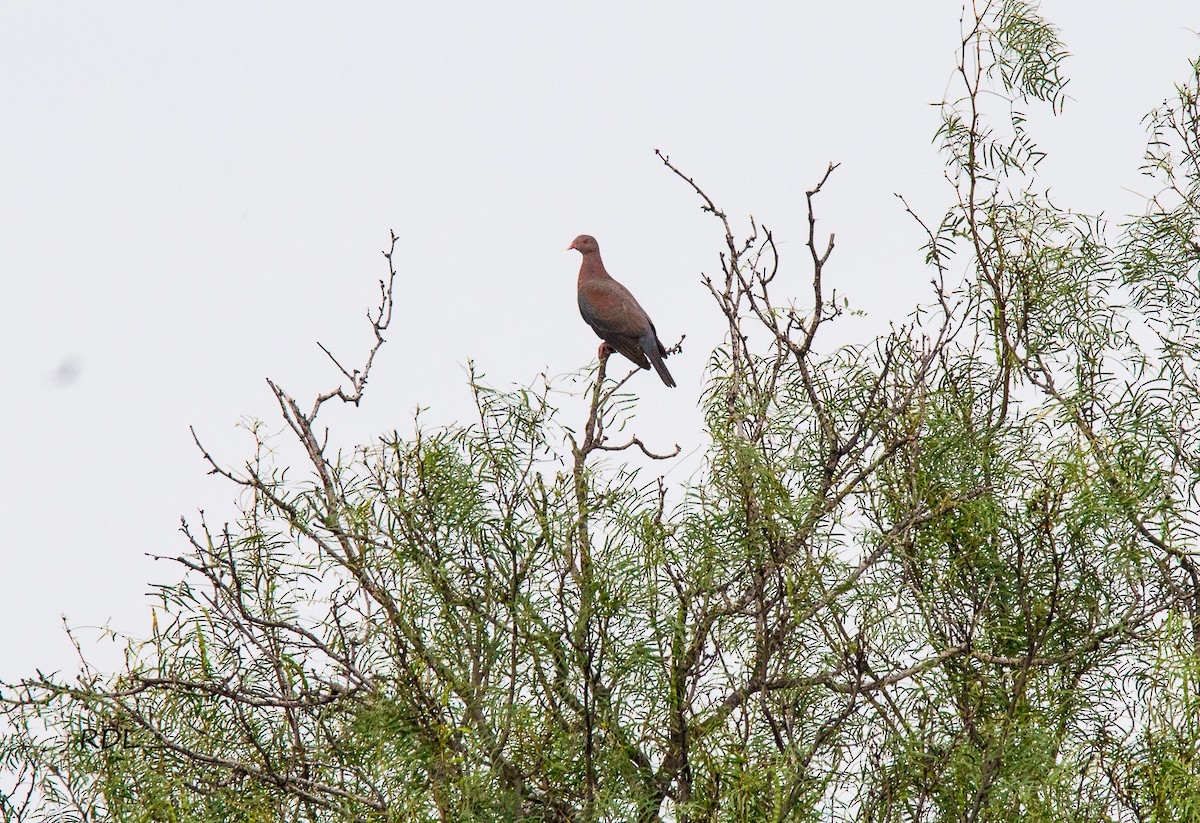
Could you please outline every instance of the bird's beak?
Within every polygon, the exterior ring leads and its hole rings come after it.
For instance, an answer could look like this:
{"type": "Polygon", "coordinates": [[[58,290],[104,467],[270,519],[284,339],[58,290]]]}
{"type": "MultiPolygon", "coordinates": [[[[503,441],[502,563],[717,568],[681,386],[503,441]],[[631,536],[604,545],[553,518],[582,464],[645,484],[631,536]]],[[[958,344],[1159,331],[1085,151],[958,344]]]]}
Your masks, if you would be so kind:
{"type": "Polygon", "coordinates": [[[575,247],[574,242],[567,247],[566,246],[566,250],[571,250],[575,249],[575,247]]]}

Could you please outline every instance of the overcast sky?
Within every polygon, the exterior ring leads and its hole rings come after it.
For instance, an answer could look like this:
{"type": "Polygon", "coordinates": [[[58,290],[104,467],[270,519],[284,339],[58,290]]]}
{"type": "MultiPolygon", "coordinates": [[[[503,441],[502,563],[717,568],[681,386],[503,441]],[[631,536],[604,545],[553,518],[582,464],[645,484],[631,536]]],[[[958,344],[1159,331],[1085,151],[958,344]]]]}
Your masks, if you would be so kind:
{"type": "MultiPolygon", "coordinates": [[[[869,338],[925,296],[919,232],[892,195],[898,192],[935,223],[950,197],[933,137],[954,64],[961,8],[956,0],[886,3],[775,2],[262,3],[4,3],[0,10],[0,368],[7,394],[0,411],[0,679],[74,666],[59,617],[65,615],[90,643],[105,624],[136,635],[147,632],[149,585],[178,578],[176,569],[145,555],[182,553],[179,518],[205,508],[217,520],[231,514],[236,491],[204,473],[189,425],[230,465],[247,456],[253,442],[236,425],[245,417],[279,420],[264,378],[273,376],[301,400],[337,384],[317,340],[354,364],[371,339],[362,314],[375,300],[389,228],[400,236],[397,315],[362,409],[329,414],[339,443],[367,442],[375,433],[408,426],[417,403],[431,423],[461,420],[470,412],[464,372],[469,358],[500,388],[581,369],[595,357],[597,340],[578,316],[573,290],[579,255],[564,248],[580,232],[598,237],[608,269],[637,295],[669,345],[686,333],[685,351],[669,362],[680,387],[668,391],[650,372],[637,376],[638,431],[651,445],[693,452],[702,441],[697,403],[705,361],[722,330],[699,279],[716,271],[722,235],[689,191],[652,154],[662,148],[740,222],[748,212],[775,231],[797,290],[803,275],[803,193],[833,160],[841,163],[820,203],[822,228],[838,233],[828,281],[869,316],[846,321],[841,333],[869,338]]],[[[1193,0],[1047,0],[1042,7],[1068,43],[1071,100],[1060,119],[1035,119],[1036,138],[1050,154],[1040,171],[1060,204],[1118,218],[1141,209],[1142,115],[1169,94],[1200,49],[1200,6],[1193,0]]],[[[103,664],[119,660],[111,643],[88,651],[103,664]]]]}

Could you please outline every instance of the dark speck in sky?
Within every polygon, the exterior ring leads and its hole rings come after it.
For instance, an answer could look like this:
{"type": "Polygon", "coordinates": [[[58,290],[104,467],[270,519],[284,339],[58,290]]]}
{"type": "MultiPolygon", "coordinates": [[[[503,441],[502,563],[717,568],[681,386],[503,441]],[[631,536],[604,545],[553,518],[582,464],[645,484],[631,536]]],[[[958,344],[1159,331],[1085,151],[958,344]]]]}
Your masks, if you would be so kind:
{"type": "Polygon", "coordinates": [[[81,368],[78,362],[71,358],[65,358],[57,367],[53,372],[52,377],[55,384],[60,387],[68,387],[75,383],[81,374],[81,368]]]}

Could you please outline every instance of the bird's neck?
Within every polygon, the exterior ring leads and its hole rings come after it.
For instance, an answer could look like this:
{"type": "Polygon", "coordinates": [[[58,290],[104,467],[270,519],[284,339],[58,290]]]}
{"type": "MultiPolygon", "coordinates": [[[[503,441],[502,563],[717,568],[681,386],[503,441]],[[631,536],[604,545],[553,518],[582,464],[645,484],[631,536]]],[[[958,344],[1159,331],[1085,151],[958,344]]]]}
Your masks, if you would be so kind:
{"type": "Polygon", "coordinates": [[[581,266],[579,273],[579,283],[584,283],[595,279],[608,278],[609,276],[603,264],[599,253],[583,254],[581,266]]]}

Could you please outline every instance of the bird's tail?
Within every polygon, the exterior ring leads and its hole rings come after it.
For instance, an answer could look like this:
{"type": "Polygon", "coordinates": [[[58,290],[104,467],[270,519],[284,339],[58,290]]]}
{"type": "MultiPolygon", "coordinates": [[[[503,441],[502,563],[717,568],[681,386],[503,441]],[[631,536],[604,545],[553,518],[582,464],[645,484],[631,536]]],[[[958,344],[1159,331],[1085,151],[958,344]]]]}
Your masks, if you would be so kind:
{"type": "Polygon", "coordinates": [[[664,361],[665,351],[656,339],[656,345],[649,348],[646,352],[651,363],[659,376],[667,387],[675,387],[676,383],[666,366],[664,361]]]}

